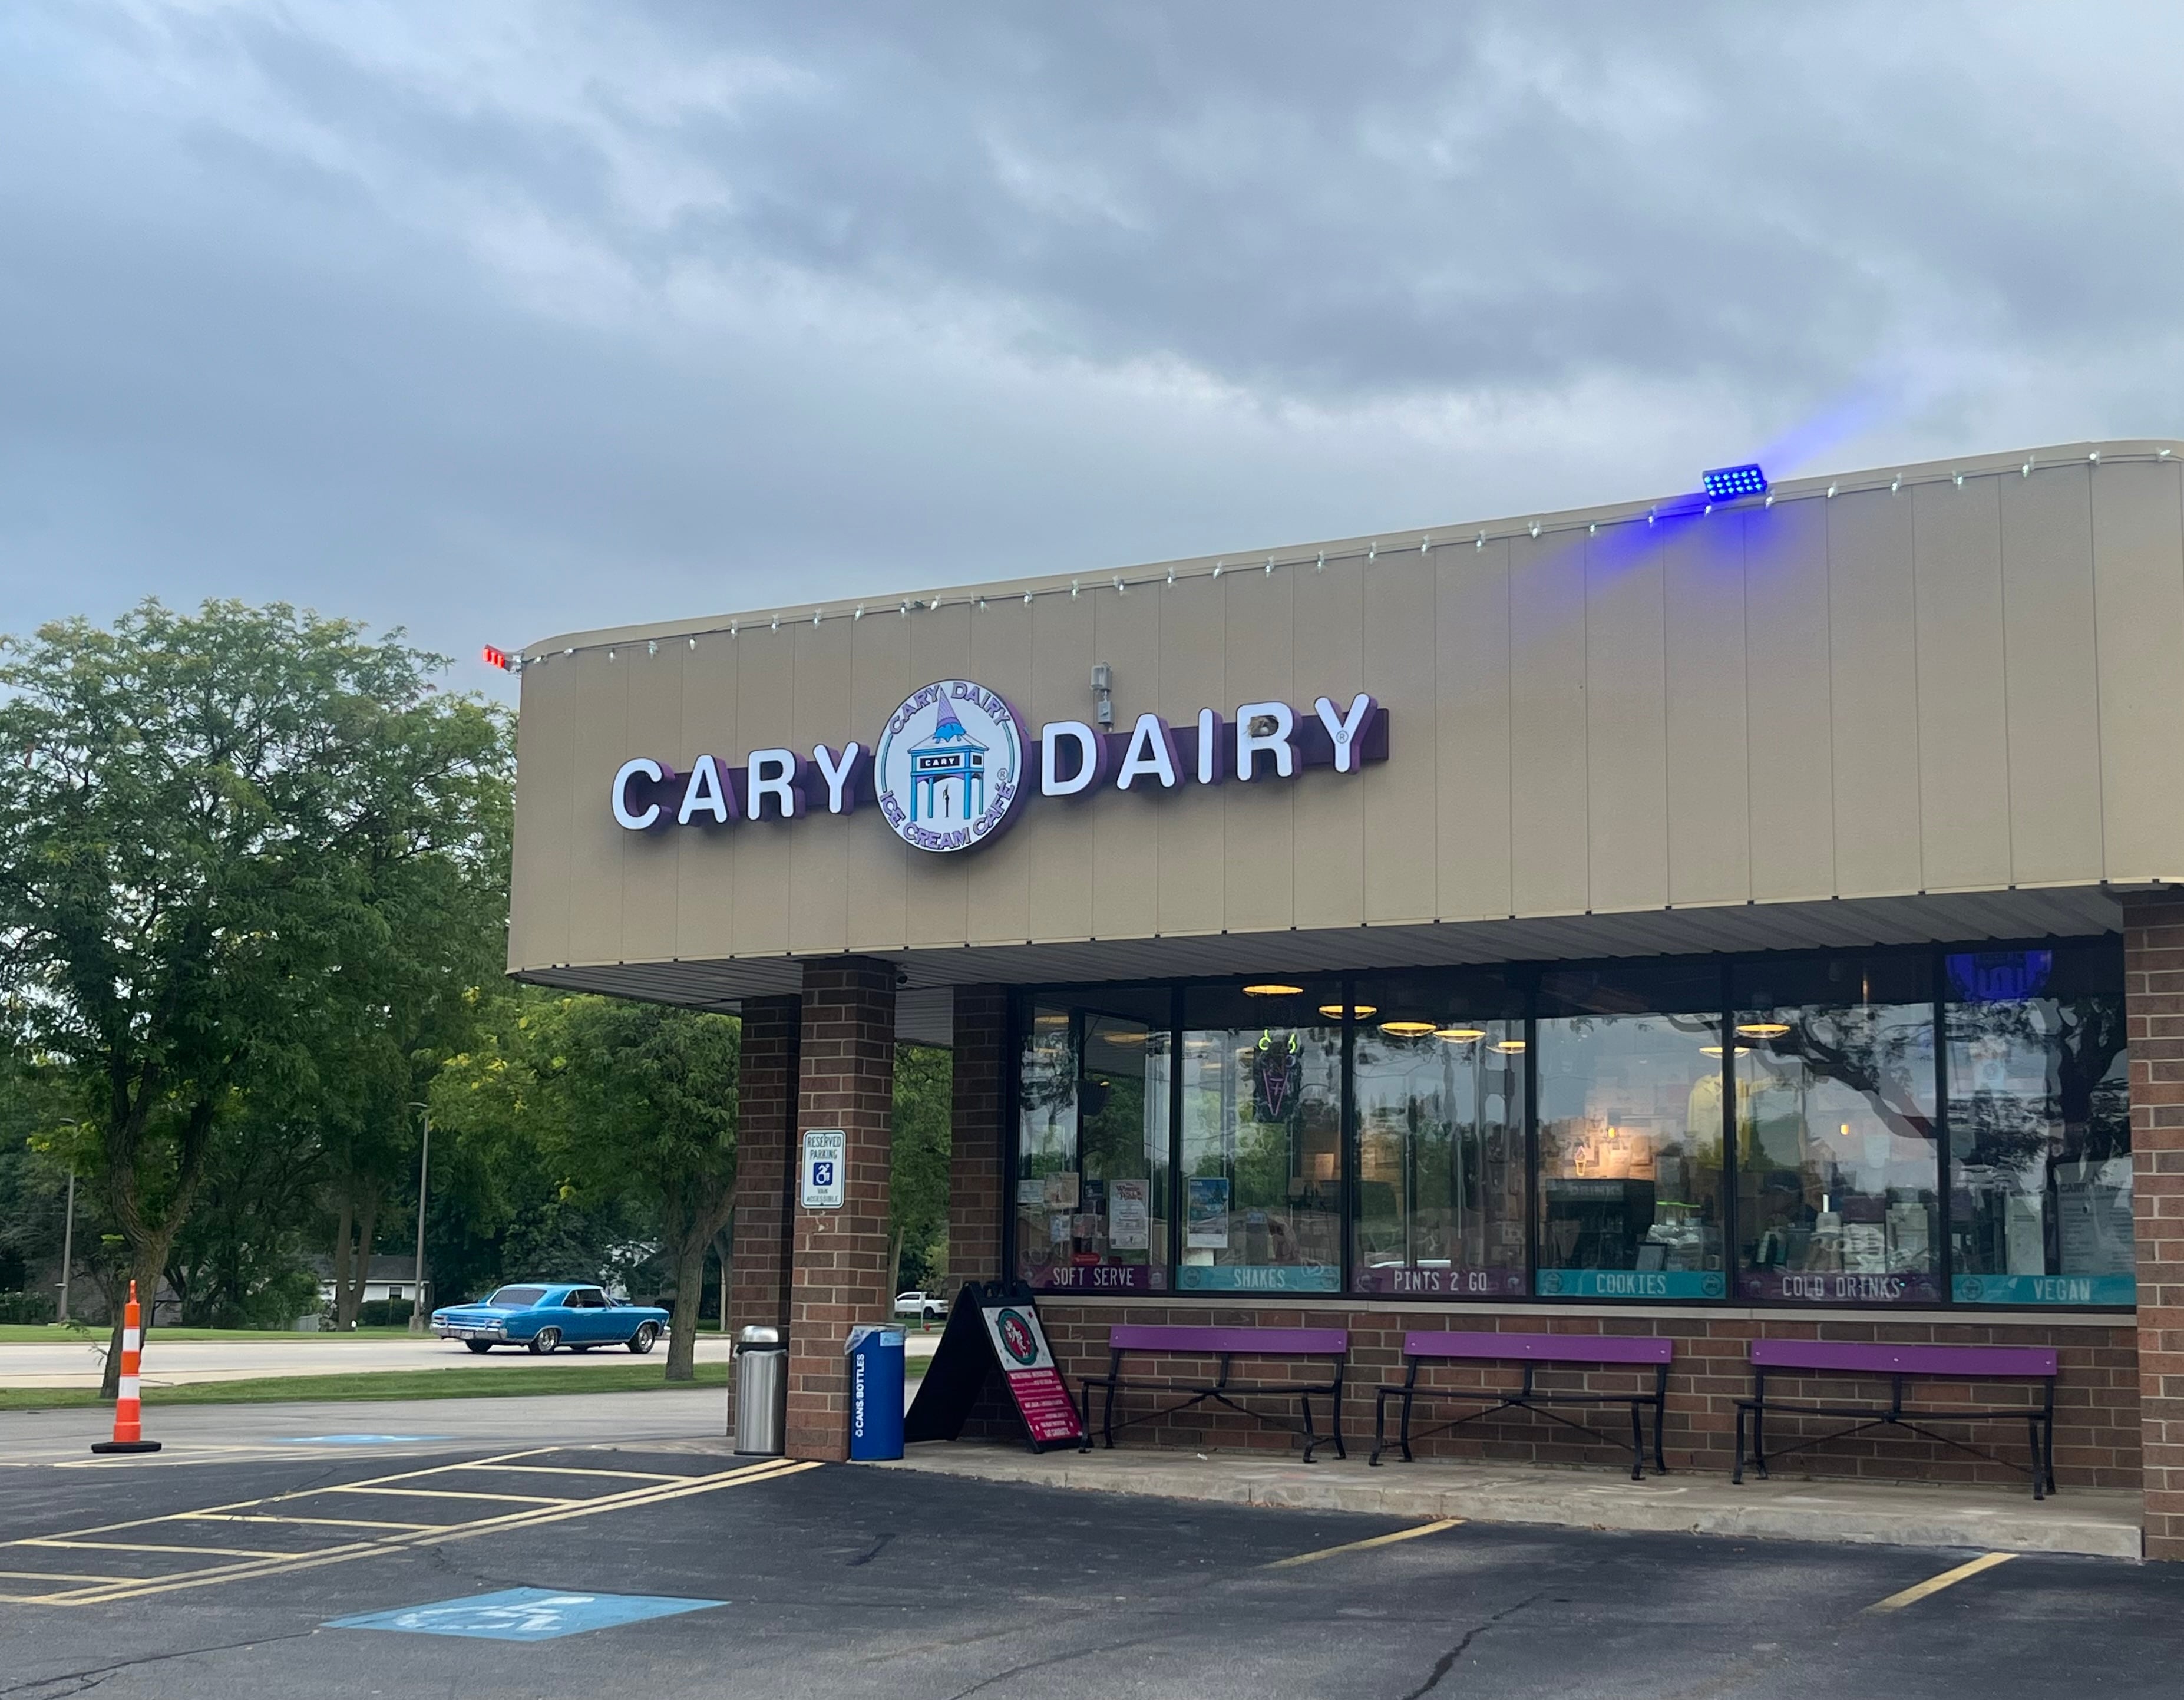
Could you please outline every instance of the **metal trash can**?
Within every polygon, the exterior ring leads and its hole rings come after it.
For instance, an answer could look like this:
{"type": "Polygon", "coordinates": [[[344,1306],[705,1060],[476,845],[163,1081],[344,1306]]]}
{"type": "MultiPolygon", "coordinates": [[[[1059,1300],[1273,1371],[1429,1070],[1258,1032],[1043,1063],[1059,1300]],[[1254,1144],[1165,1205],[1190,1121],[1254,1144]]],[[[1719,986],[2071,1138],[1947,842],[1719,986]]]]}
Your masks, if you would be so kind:
{"type": "Polygon", "coordinates": [[[850,1402],[850,1457],[854,1460],[900,1459],[904,1455],[904,1430],[905,1332],[900,1327],[862,1324],[852,1329],[844,1347],[849,1361],[850,1402]]]}
{"type": "Polygon", "coordinates": [[[733,1433],[737,1455],[777,1457],[784,1452],[788,1351],[779,1328],[755,1324],[739,1329],[736,1350],[733,1433]]]}

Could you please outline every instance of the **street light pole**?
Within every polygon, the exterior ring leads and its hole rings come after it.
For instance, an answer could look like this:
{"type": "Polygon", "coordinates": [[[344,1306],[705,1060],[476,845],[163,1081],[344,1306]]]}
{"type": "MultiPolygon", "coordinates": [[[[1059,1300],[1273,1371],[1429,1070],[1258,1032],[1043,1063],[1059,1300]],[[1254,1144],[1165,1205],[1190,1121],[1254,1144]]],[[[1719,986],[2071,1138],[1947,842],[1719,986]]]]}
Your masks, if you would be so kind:
{"type": "Polygon", "coordinates": [[[427,1180],[429,1164],[430,1123],[428,1106],[414,1102],[410,1106],[420,1109],[422,1119],[423,1133],[421,1157],[415,1257],[412,1314],[408,1329],[412,1335],[423,1335],[426,1330],[426,1317],[424,1304],[424,1244],[427,1180]]]}
{"type": "MultiPolygon", "coordinates": [[[[64,1224],[64,1256],[60,1278],[57,1322],[65,1324],[69,1319],[69,1294],[72,1249],[74,1202],[76,1185],[76,1170],[72,1163],[69,1175],[64,1224]]],[[[64,1118],[61,1124],[79,1128],[80,1123],[70,1118],[64,1118]]]]}
{"type": "Polygon", "coordinates": [[[76,1183],[75,1171],[72,1167],[69,1174],[64,1232],[64,1257],[59,1288],[58,1321],[65,1324],[69,1319],[69,1293],[70,1267],[72,1261],[73,1214],[76,1183]]]}

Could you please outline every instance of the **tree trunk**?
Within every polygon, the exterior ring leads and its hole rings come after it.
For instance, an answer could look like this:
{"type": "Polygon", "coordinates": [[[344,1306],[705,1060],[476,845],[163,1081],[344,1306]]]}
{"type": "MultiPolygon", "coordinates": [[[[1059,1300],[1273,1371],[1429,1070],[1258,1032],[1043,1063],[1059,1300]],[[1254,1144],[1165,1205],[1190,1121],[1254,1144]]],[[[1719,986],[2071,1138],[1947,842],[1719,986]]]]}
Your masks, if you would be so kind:
{"type": "Polygon", "coordinates": [[[347,1331],[356,1326],[376,1244],[376,1218],[380,1199],[377,1187],[365,1190],[357,1222],[356,1243],[353,1257],[347,1252],[348,1220],[352,1207],[351,1198],[344,1195],[343,1237],[337,1247],[336,1303],[335,1325],[337,1329],[347,1331]]]}
{"type": "Polygon", "coordinates": [[[671,1310],[666,1380],[671,1383],[694,1381],[694,1352],[704,1281],[705,1251],[712,1235],[709,1225],[706,1231],[679,1239],[672,1248],[677,1288],[671,1310]]]}
{"type": "MultiPolygon", "coordinates": [[[[142,1344],[149,1345],[156,1298],[168,1254],[168,1241],[139,1249],[132,1259],[131,1275],[137,1288],[141,1313],[142,1344]]],[[[114,1401],[118,1396],[126,1313],[126,1287],[113,1307],[109,1343],[103,1371],[100,1396],[103,1400],[114,1401]]]]}
{"type": "Polygon", "coordinates": [[[338,1320],[343,1296],[348,1289],[354,1209],[352,1201],[345,1187],[341,1195],[332,1256],[332,1279],[335,1326],[339,1327],[338,1320]]]}

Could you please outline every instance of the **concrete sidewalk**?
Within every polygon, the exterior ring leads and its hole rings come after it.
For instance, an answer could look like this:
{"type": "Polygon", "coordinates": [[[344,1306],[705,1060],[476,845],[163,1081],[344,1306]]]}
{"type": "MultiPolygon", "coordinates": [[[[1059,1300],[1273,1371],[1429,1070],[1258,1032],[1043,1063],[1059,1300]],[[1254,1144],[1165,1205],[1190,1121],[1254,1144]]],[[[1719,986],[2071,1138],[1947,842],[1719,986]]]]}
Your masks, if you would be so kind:
{"type": "Polygon", "coordinates": [[[1635,1531],[2089,1555],[2137,1559],[2142,1555],[2141,1496],[2128,1490],[2069,1490],[2036,1503],[2027,1491],[1953,1485],[1799,1480],[1785,1475],[1733,1486],[1725,1474],[1678,1473],[1636,1483],[1613,1473],[1451,1462],[1387,1463],[1373,1469],[1360,1457],[1304,1464],[1295,1457],[1272,1459],[1251,1453],[1128,1451],[1032,1454],[1019,1445],[938,1441],[911,1446],[903,1462],[869,1467],[1231,1504],[1635,1531]]]}

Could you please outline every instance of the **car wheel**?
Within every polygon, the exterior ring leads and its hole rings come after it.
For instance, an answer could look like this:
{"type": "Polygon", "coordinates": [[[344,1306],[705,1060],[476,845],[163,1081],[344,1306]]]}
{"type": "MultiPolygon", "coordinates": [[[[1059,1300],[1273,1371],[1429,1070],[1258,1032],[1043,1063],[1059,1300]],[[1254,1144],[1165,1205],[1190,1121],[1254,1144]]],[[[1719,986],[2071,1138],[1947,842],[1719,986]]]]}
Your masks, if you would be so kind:
{"type": "Polygon", "coordinates": [[[539,1329],[529,1344],[529,1351],[535,1355],[550,1355],[560,1343],[560,1331],[556,1328],[546,1327],[539,1329]]]}
{"type": "Polygon", "coordinates": [[[659,1334],[658,1325],[648,1320],[640,1324],[627,1343],[627,1348],[632,1354],[645,1355],[651,1351],[659,1334]]]}
{"type": "Polygon", "coordinates": [[[468,1351],[475,1354],[483,1355],[491,1350],[491,1342],[474,1340],[464,1342],[468,1351]]]}

